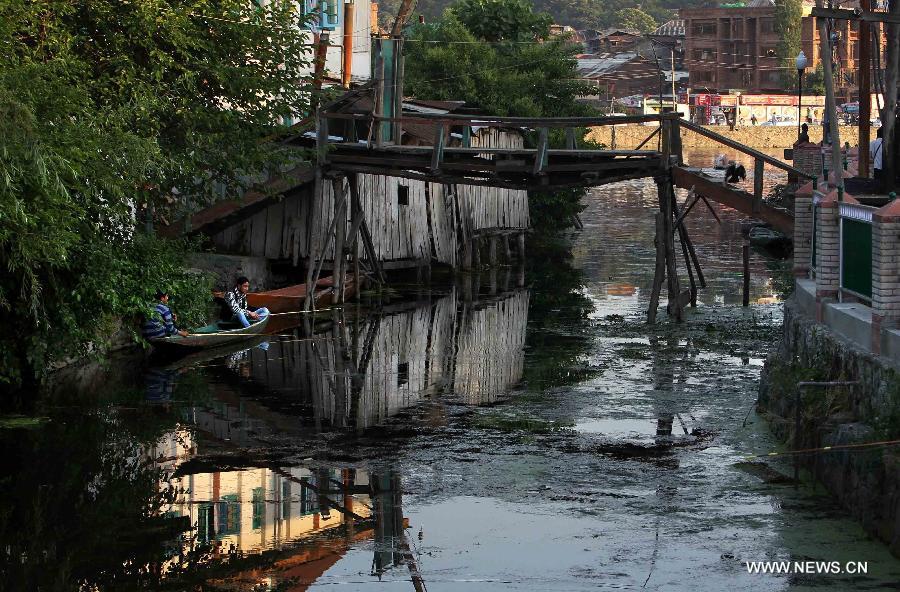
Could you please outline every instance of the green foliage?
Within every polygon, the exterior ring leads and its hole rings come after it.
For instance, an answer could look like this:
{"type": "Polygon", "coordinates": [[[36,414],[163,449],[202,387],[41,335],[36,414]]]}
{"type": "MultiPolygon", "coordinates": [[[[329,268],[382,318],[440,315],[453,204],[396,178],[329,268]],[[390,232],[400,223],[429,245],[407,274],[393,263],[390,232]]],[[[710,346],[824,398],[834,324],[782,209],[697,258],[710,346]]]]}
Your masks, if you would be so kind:
{"type": "Polygon", "coordinates": [[[821,61],[812,72],[808,72],[804,75],[803,86],[803,90],[804,94],[813,95],[825,95],[825,79],[824,68],[821,61]]]}
{"type": "Polygon", "coordinates": [[[625,8],[615,12],[616,25],[624,28],[636,30],[642,33],[649,33],[656,29],[658,25],[652,16],[637,8],[625,8]]]}
{"type": "MultiPolygon", "coordinates": [[[[577,80],[575,55],[580,49],[565,39],[551,39],[544,42],[522,43],[526,38],[535,40],[544,33],[540,29],[547,21],[544,15],[536,15],[520,0],[498,0],[482,1],[464,0],[451,7],[439,21],[410,28],[404,48],[407,57],[405,87],[408,93],[421,99],[444,100],[462,100],[488,114],[504,116],[553,117],[585,116],[593,112],[592,108],[578,101],[578,97],[592,92],[591,87],[577,80]],[[514,17],[497,19],[487,27],[480,24],[487,19],[488,12],[502,14],[516,12],[514,17]]],[[[553,193],[535,193],[529,196],[532,218],[539,232],[551,232],[571,225],[573,215],[581,210],[580,199],[584,191],[576,190],[553,193]]],[[[552,145],[562,146],[564,141],[562,131],[551,136],[552,145]]],[[[586,130],[580,132],[582,146],[586,130]]]]}
{"type": "Polygon", "coordinates": [[[493,42],[500,41],[529,41],[547,37],[552,19],[548,14],[532,12],[532,4],[526,0],[460,0],[449,9],[471,33],[480,39],[493,42]]]}
{"type": "Polygon", "coordinates": [[[37,3],[0,2],[0,128],[0,269],[0,323],[18,330],[5,332],[0,353],[0,384],[37,383],[50,360],[83,350],[87,342],[103,336],[109,315],[133,313],[146,304],[145,276],[136,270],[154,265],[173,274],[171,282],[179,283],[178,269],[159,263],[160,248],[176,262],[184,245],[166,246],[131,238],[137,215],[150,210],[171,220],[185,209],[187,194],[194,204],[242,191],[251,173],[298,157],[265,140],[282,131],[281,118],[307,110],[310,84],[302,74],[308,51],[296,29],[303,21],[292,2],[278,0],[261,7],[242,0],[75,0],[49,0],[37,3]]]}
{"type": "Polygon", "coordinates": [[[796,59],[801,47],[802,0],[775,0],[775,29],[779,37],[776,52],[780,63],[785,69],[782,74],[784,85],[788,87],[796,87],[797,83],[796,59]]]}

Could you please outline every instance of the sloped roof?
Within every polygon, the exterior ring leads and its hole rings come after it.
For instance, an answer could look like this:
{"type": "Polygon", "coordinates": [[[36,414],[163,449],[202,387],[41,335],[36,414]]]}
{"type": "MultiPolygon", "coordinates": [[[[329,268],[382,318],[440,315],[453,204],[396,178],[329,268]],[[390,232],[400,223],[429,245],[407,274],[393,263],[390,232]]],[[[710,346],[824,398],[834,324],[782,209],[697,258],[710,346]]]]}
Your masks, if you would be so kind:
{"type": "Polygon", "coordinates": [[[577,70],[580,77],[585,78],[591,78],[598,77],[616,70],[628,63],[639,58],[638,54],[634,52],[623,52],[619,53],[596,54],[586,57],[577,59],[577,70]]]}
{"type": "Polygon", "coordinates": [[[682,19],[674,19],[665,23],[652,32],[650,36],[681,37],[685,36],[685,21],[682,19]]]}

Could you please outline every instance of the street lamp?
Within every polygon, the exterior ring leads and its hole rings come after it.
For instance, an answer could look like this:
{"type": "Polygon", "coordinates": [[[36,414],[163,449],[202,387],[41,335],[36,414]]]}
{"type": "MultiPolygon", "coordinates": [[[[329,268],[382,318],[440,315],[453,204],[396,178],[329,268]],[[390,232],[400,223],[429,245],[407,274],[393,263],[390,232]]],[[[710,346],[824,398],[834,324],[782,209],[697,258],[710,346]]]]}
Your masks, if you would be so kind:
{"type": "Polygon", "coordinates": [[[802,49],[796,57],[796,66],[798,73],[798,142],[801,134],[801,119],[802,97],[802,84],[804,71],[807,65],[807,59],[802,49]]]}

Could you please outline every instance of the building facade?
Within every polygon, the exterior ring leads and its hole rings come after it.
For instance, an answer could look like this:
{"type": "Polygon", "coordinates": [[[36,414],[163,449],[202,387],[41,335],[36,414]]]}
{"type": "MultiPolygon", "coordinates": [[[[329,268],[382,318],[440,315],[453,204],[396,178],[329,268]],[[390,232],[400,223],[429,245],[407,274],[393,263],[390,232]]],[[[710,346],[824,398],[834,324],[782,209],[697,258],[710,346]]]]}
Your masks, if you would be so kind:
{"type": "MultiPolygon", "coordinates": [[[[690,86],[695,90],[711,92],[733,89],[748,92],[785,92],[784,75],[788,73],[777,57],[778,35],[774,0],[754,0],[745,6],[682,9],[680,13],[685,25],[685,63],[690,72],[690,86]]],[[[837,93],[848,100],[857,91],[859,50],[858,22],[836,21],[838,38],[837,49],[837,93]]],[[[815,18],[809,15],[813,4],[805,2],[801,33],[801,48],[809,60],[808,73],[814,71],[821,61],[821,45],[815,18]]],[[[841,5],[847,9],[853,6],[841,5]]]]}

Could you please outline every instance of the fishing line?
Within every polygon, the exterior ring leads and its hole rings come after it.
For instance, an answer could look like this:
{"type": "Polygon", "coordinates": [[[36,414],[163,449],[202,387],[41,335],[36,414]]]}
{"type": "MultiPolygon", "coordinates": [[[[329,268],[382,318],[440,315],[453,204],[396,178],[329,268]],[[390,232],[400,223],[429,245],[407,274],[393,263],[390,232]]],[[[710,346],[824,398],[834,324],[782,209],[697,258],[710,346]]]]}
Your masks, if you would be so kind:
{"type": "Polygon", "coordinates": [[[827,446],[815,448],[792,450],[781,452],[772,452],[761,454],[745,455],[743,459],[765,458],[822,452],[852,449],[858,449],[876,447],[886,447],[900,445],[900,439],[883,441],[862,443],[850,444],[827,446]]]}

